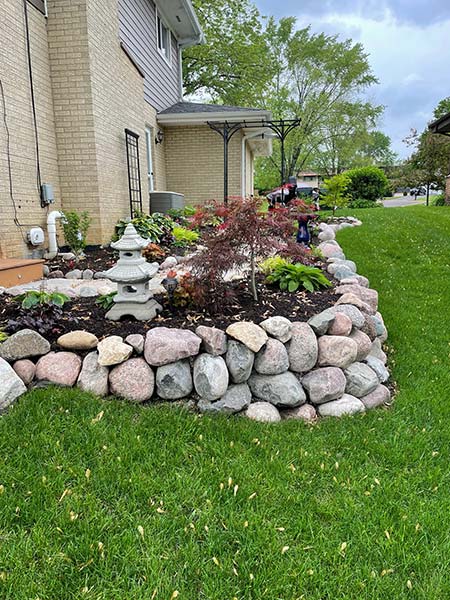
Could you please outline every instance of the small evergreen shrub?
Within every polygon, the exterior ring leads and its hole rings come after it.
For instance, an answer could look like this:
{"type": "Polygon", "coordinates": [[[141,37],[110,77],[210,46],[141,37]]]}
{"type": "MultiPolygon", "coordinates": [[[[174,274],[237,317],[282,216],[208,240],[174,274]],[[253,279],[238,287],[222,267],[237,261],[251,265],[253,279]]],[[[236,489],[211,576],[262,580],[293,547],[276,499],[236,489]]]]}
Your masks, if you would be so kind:
{"type": "Polygon", "coordinates": [[[347,188],[347,192],[351,195],[352,199],[362,199],[374,202],[385,195],[389,187],[389,182],[384,172],[380,169],[374,166],[368,166],[351,169],[344,174],[351,180],[347,188]]]}

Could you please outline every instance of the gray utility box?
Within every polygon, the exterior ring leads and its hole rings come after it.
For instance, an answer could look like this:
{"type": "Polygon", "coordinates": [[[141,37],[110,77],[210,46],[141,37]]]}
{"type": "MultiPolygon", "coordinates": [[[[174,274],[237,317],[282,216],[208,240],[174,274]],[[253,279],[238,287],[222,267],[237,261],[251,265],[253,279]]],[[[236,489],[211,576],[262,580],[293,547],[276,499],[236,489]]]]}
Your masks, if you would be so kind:
{"type": "Polygon", "coordinates": [[[167,213],[171,209],[184,209],[184,195],[182,194],[169,191],[153,191],[149,193],[150,201],[150,214],[157,212],[160,213],[167,213]]]}

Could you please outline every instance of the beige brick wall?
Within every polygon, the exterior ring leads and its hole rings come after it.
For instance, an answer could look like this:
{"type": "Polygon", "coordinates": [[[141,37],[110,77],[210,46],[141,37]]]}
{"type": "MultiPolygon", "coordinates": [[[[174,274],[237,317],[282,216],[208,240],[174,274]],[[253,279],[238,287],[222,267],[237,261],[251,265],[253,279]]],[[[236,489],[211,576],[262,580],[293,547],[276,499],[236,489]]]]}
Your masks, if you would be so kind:
{"type": "MultiPolygon", "coordinates": [[[[89,243],[104,243],[110,240],[116,221],[130,214],[125,135],[126,127],[139,135],[140,162],[143,210],[148,210],[148,190],[145,128],[147,124],[156,130],[156,111],[144,101],[143,78],[120,46],[117,0],[49,0],[49,33],[58,145],[63,202],[63,209],[88,210],[93,219],[89,235],[89,243]]],[[[160,189],[165,187],[164,147],[153,143],[155,183],[160,189]]]]}
{"type": "Polygon", "coordinates": [[[100,205],[93,109],[92,104],[92,85],[88,39],[88,29],[86,0],[48,0],[48,38],[54,106],[62,204],[63,210],[88,211],[92,219],[88,241],[96,243],[101,237],[101,223],[99,212],[100,205]]]}
{"type": "MultiPolygon", "coordinates": [[[[31,251],[22,238],[21,232],[25,236],[30,224],[40,226],[45,230],[47,210],[40,207],[40,199],[37,186],[35,142],[26,48],[24,9],[22,0],[0,0],[0,36],[1,42],[0,71],[5,97],[7,120],[10,136],[10,151],[13,185],[13,194],[16,201],[18,222],[28,225],[19,229],[14,223],[14,212],[10,195],[7,162],[7,146],[2,102],[0,97],[0,257],[29,257],[31,251]]],[[[56,199],[60,199],[60,194],[53,108],[48,51],[46,18],[29,3],[28,7],[31,49],[40,151],[42,181],[53,184],[56,199]]],[[[59,201],[53,208],[59,209],[59,201]]]]}
{"type": "MultiPolygon", "coordinates": [[[[201,204],[211,200],[223,200],[223,141],[219,134],[210,129],[207,125],[201,126],[188,126],[166,127],[166,134],[164,143],[166,156],[166,162],[167,184],[170,190],[185,194],[185,204],[201,204]]],[[[229,196],[241,196],[241,136],[237,133],[229,143],[229,178],[228,182],[229,196]]]]}

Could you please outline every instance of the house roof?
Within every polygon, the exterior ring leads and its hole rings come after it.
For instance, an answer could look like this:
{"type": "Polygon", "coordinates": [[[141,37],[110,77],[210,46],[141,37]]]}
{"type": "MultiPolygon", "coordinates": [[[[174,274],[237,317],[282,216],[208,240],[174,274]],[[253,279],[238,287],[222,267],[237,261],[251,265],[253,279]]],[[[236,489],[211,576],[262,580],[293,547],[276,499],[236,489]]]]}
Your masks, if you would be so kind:
{"type": "Polygon", "coordinates": [[[255,112],[259,113],[268,111],[261,111],[260,109],[240,107],[241,106],[208,104],[203,103],[185,102],[179,102],[158,113],[158,116],[168,114],[177,114],[222,113],[244,113],[255,112]]]}
{"type": "Polygon", "coordinates": [[[450,112],[429,124],[428,129],[433,133],[446,134],[450,134],[450,112]]]}
{"type": "Polygon", "coordinates": [[[171,125],[175,126],[192,124],[193,125],[206,124],[212,121],[216,121],[220,122],[224,121],[235,122],[247,120],[257,120],[266,121],[271,119],[271,114],[269,111],[252,108],[246,108],[238,106],[208,104],[188,102],[179,102],[162,111],[157,114],[157,121],[162,125],[171,125]]]}
{"type": "Polygon", "coordinates": [[[204,34],[198,20],[194,9],[191,0],[156,0],[158,11],[162,16],[164,20],[170,28],[182,48],[204,43],[204,34]]]}

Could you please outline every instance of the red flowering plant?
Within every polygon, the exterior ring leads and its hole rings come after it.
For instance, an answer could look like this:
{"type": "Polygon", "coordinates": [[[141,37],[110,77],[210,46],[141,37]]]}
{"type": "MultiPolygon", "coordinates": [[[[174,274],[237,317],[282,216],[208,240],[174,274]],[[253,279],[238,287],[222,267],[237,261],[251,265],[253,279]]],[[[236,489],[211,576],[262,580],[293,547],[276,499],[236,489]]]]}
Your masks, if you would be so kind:
{"type": "Polygon", "coordinates": [[[219,207],[224,219],[222,226],[206,235],[203,240],[204,249],[197,253],[191,260],[193,281],[204,290],[203,297],[207,300],[209,305],[220,304],[224,301],[226,289],[225,278],[226,273],[233,269],[242,270],[249,267],[249,287],[255,301],[258,300],[256,281],[256,263],[273,254],[280,243],[288,243],[296,229],[296,220],[308,209],[302,201],[292,202],[290,206],[277,208],[266,213],[262,208],[262,201],[258,198],[230,198],[227,205],[219,207]]]}

